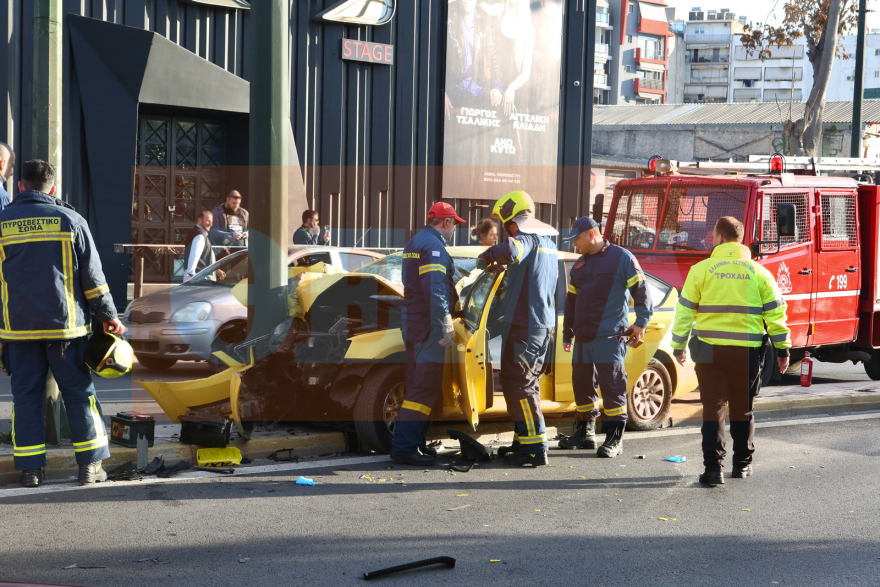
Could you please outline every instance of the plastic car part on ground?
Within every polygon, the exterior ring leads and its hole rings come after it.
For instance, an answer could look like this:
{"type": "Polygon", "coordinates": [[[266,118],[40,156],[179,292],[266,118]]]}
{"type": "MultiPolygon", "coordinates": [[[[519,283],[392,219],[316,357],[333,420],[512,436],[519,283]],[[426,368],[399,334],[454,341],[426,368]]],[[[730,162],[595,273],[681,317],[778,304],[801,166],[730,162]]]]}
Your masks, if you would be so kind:
{"type": "Polygon", "coordinates": [[[242,457],[240,450],[236,447],[229,447],[227,448],[202,448],[198,450],[196,454],[197,462],[200,467],[224,467],[234,465],[241,465],[242,457]]]}

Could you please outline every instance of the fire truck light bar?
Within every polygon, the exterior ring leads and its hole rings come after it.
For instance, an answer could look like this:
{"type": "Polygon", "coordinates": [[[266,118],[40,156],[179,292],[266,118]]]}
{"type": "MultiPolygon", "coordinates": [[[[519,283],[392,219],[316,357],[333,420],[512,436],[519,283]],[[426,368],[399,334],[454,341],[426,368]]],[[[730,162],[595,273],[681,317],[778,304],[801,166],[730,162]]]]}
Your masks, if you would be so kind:
{"type": "Polygon", "coordinates": [[[706,161],[694,162],[672,161],[671,165],[680,169],[689,168],[723,170],[735,171],[747,174],[776,174],[784,172],[801,171],[810,171],[815,175],[831,171],[866,172],[880,171],[880,160],[876,159],[854,158],[808,157],[789,157],[783,158],[779,156],[751,155],[748,162],[722,162],[706,161]]]}

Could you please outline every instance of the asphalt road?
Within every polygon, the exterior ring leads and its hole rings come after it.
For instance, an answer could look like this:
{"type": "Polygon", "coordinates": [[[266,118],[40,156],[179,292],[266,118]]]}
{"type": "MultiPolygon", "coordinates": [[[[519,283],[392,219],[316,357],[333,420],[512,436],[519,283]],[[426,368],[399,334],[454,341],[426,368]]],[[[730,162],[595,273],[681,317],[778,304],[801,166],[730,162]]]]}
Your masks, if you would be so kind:
{"type": "Polygon", "coordinates": [[[0,559],[0,579],[96,586],[126,586],[357,585],[364,571],[440,555],[457,558],[456,569],[431,568],[379,579],[382,585],[713,585],[876,585],[880,570],[880,543],[877,533],[880,438],[877,413],[808,423],[780,422],[757,430],[756,476],[711,489],[699,486],[700,436],[695,428],[627,436],[622,458],[601,460],[589,451],[553,451],[549,469],[509,469],[497,460],[466,473],[394,467],[380,456],[344,460],[345,466],[314,468],[313,464],[291,465],[287,471],[152,484],[124,482],[62,492],[24,495],[0,491],[0,533],[4,538],[4,554],[0,559]],[[295,485],[299,474],[317,480],[315,488],[295,485]],[[663,460],[670,455],[686,455],[687,463],[676,464],[663,460]],[[74,564],[107,567],[63,569],[74,564]]]}

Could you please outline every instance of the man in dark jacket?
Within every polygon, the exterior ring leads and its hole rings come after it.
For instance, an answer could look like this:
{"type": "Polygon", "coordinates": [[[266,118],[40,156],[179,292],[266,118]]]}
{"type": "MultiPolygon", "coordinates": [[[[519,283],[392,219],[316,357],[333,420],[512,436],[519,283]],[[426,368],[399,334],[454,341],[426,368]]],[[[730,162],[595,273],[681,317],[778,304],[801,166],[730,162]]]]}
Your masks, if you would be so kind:
{"type": "Polygon", "coordinates": [[[243,246],[247,244],[249,221],[248,211],[241,206],[242,196],[238,191],[233,190],[227,195],[225,203],[217,206],[213,211],[212,237],[223,245],[238,246],[243,246]],[[215,232],[218,237],[213,237],[215,232]]]}
{"type": "Polygon", "coordinates": [[[625,366],[627,339],[635,347],[642,345],[642,336],[653,313],[653,307],[642,270],[633,254],[627,250],[605,241],[598,225],[592,218],[583,217],[576,220],[568,237],[582,255],[571,269],[569,286],[565,301],[563,342],[565,352],[575,352],[572,362],[572,378],[577,409],[575,434],[559,443],[560,449],[596,448],[595,422],[599,415],[599,390],[601,394],[606,439],[596,453],[601,457],[612,458],[622,454],[622,437],[627,418],[627,376],[625,366]],[[636,317],[634,323],[629,325],[630,298],[636,317]]]}
{"type": "Polygon", "coordinates": [[[184,265],[184,281],[188,281],[196,274],[215,262],[215,257],[209,235],[213,222],[213,213],[204,209],[199,215],[195,225],[186,236],[184,242],[185,247],[182,258],[184,265]]]}
{"type": "Polygon", "coordinates": [[[454,279],[454,264],[446,249],[448,240],[452,238],[456,225],[463,222],[449,203],[439,202],[430,208],[426,227],[408,242],[403,252],[403,278],[405,305],[403,317],[403,332],[406,350],[406,397],[399,411],[395,426],[391,457],[394,462],[416,466],[433,465],[436,451],[429,451],[425,443],[427,431],[433,411],[438,408],[441,399],[446,350],[453,342],[453,323],[451,315],[458,300],[454,279]]]}
{"type": "Polygon", "coordinates": [[[480,255],[477,268],[485,268],[494,264],[507,265],[507,286],[499,305],[502,327],[501,383],[508,412],[514,421],[514,445],[499,451],[507,463],[517,466],[541,466],[549,464],[545,423],[541,409],[539,384],[551,337],[555,329],[557,318],[554,301],[558,277],[558,250],[552,238],[559,234],[554,228],[536,219],[534,203],[529,195],[521,190],[504,195],[494,207],[492,216],[501,220],[510,238],[506,242],[493,246],[480,255]]]}
{"type": "MultiPolygon", "coordinates": [[[[319,217],[317,212],[313,210],[305,210],[302,215],[302,220],[303,224],[294,234],[293,242],[297,245],[319,245],[319,236],[321,231],[319,217]]],[[[330,236],[328,232],[324,231],[322,242],[325,244],[329,242],[330,236]]]]}
{"type": "Polygon", "coordinates": [[[117,335],[126,331],[118,318],[87,223],[73,208],[54,196],[55,172],[51,164],[33,159],[23,165],[18,197],[0,213],[0,280],[3,290],[0,326],[5,369],[10,372],[13,401],[12,432],[15,468],[22,471],[21,484],[26,487],[38,487],[42,481],[46,458],[43,400],[47,376],[50,369],[56,380],[67,411],[81,485],[107,480],[100,461],[109,457],[108,438],[100,405],[84,358],[93,319],[117,335]]]}

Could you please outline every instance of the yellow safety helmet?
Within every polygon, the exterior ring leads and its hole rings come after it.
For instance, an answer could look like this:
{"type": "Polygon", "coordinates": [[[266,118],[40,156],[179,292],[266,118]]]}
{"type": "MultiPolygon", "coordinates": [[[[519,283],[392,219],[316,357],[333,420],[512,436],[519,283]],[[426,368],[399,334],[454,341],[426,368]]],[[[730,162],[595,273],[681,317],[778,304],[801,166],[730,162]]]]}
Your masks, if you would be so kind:
{"type": "Polygon", "coordinates": [[[95,332],[89,340],[85,355],[85,364],[97,375],[104,378],[116,378],[126,374],[132,370],[134,354],[130,344],[120,337],[108,332],[95,332]]]}
{"type": "Polygon", "coordinates": [[[525,212],[535,214],[535,206],[531,197],[524,191],[518,190],[507,193],[498,200],[493,208],[492,217],[500,219],[502,223],[506,223],[512,220],[519,214],[525,212]]]}

